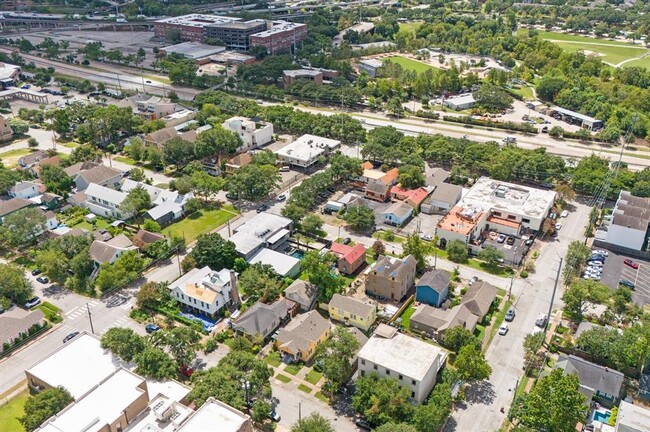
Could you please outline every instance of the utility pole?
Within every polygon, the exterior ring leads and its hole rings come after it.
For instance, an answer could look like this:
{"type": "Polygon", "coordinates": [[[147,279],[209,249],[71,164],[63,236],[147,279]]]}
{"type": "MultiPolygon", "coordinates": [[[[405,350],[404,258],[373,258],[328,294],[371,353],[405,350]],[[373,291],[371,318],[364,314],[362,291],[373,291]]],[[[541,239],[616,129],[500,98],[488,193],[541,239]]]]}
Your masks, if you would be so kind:
{"type": "Polygon", "coordinates": [[[560,260],[556,274],[551,300],[549,306],[547,317],[547,321],[548,321],[544,329],[544,335],[546,335],[547,330],[550,324],[550,319],[552,311],[553,304],[555,296],[558,283],[560,278],[560,274],[563,262],[563,258],[561,257],[560,256],[560,260]]]}
{"type": "Polygon", "coordinates": [[[508,300],[509,302],[511,298],[511,294],[514,278],[514,274],[511,278],[510,284],[508,292],[508,300]]]}
{"type": "Polygon", "coordinates": [[[89,307],[89,303],[86,303],[88,316],[90,324],[91,329],[91,333],[94,334],[94,329],[92,319],[92,315],[89,307]]]}
{"type": "Polygon", "coordinates": [[[298,402],[298,409],[299,421],[301,421],[301,402],[298,402]]]}

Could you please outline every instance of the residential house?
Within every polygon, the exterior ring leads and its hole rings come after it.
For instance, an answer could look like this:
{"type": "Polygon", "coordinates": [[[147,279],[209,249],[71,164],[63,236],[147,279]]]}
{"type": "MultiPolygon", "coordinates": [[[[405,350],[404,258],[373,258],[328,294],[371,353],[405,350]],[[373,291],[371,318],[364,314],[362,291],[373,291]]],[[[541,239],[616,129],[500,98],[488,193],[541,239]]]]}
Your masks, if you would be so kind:
{"type": "Polygon", "coordinates": [[[300,259],[287,255],[268,248],[263,248],[252,257],[249,261],[250,265],[258,263],[265,265],[270,265],[276,273],[282,277],[297,278],[300,272],[300,259]]]}
{"type": "Polygon", "coordinates": [[[381,182],[371,182],[373,183],[368,183],[365,189],[365,197],[372,200],[380,202],[385,202],[389,200],[391,195],[390,192],[391,188],[390,185],[385,184],[381,182]]]}
{"type": "Polygon", "coordinates": [[[440,307],[447,298],[448,296],[448,291],[451,281],[451,274],[445,270],[437,269],[424,274],[416,284],[416,301],[436,307],[440,307]]]}
{"type": "Polygon", "coordinates": [[[29,199],[41,195],[41,187],[36,183],[29,181],[22,181],[17,183],[9,189],[8,194],[10,197],[14,198],[29,199]]]}
{"type": "Polygon", "coordinates": [[[627,401],[621,401],[616,418],[615,428],[615,432],[650,432],[650,409],[646,408],[642,406],[626,402],[627,401]]]}
{"type": "Polygon", "coordinates": [[[217,272],[212,270],[207,266],[200,269],[193,269],[178,279],[170,285],[170,289],[171,297],[183,305],[185,309],[189,309],[195,313],[215,317],[226,307],[239,303],[239,298],[237,290],[237,278],[234,271],[226,269],[217,272]]]}
{"type": "Polygon", "coordinates": [[[79,192],[72,196],[71,203],[76,204],[88,209],[93,214],[104,217],[115,219],[126,220],[130,218],[133,214],[127,214],[122,211],[121,206],[128,194],[111,188],[92,183],[83,192],[79,192]]]}
{"type": "Polygon", "coordinates": [[[330,247],[330,252],[338,257],[338,268],[341,273],[350,275],[357,271],[362,264],[365,263],[366,257],[366,248],[360,243],[358,243],[353,246],[345,245],[341,243],[333,242],[330,247]]]}
{"type": "Polygon", "coordinates": [[[416,309],[410,319],[410,329],[426,334],[438,340],[442,340],[446,330],[459,326],[466,328],[471,332],[474,331],[478,322],[478,317],[471,312],[465,305],[457,305],[449,309],[442,309],[422,303],[416,309]]]}
{"type": "Polygon", "coordinates": [[[57,217],[55,213],[51,211],[46,211],[40,208],[37,210],[44,216],[45,220],[45,228],[47,231],[51,231],[59,226],[59,222],[57,217]]]}
{"type": "Polygon", "coordinates": [[[153,120],[162,118],[173,113],[177,110],[177,104],[171,101],[170,99],[157,96],[150,96],[145,94],[133,96],[129,99],[133,106],[133,112],[146,120],[153,120]]]}
{"type": "Polygon", "coordinates": [[[133,250],[137,250],[137,248],[126,235],[120,233],[119,235],[108,240],[107,241],[95,240],[91,243],[89,250],[90,257],[93,259],[97,268],[102,264],[106,263],[113,264],[123,253],[133,250]]]}
{"type": "Polygon", "coordinates": [[[300,310],[304,312],[311,310],[319,296],[319,292],[318,287],[310,283],[301,279],[295,279],[284,291],[285,297],[299,305],[300,310]]]}
{"type": "Polygon", "coordinates": [[[595,400],[603,405],[610,407],[618,403],[622,396],[624,376],[621,372],[613,369],[595,364],[574,355],[561,355],[555,364],[554,368],[562,370],[565,375],[570,373],[577,375],[580,382],[580,392],[587,397],[587,401],[595,400]]]}
{"type": "Polygon", "coordinates": [[[416,260],[411,254],[403,258],[398,258],[386,256],[379,256],[376,262],[371,265],[366,271],[366,292],[377,297],[398,301],[404,297],[414,282],[416,270],[416,260]]]}
{"type": "Polygon", "coordinates": [[[113,189],[119,189],[120,183],[123,177],[123,171],[103,165],[99,165],[92,168],[81,172],[76,176],[74,180],[78,191],[85,191],[92,183],[101,186],[113,189]]]}
{"type": "Polygon", "coordinates": [[[21,157],[18,160],[18,164],[21,168],[26,169],[30,168],[36,164],[40,161],[49,157],[48,152],[41,150],[36,151],[21,157]]]}
{"type": "Polygon", "coordinates": [[[431,191],[430,189],[422,187],[413,189],[405,189],[398,185],[391,187],[391,196],[395,199],[403,202],[409,205],[414,209],[419,211],[421,205],[426,199],[429,195],[431,191]]]}
{"type": "Polygon", "coordinates": [[[154,243],[158,241],[166,240],[165,236],[159,233],[152,232],[142,229],[141,228],[133,238],[133,244],[139,248],[143,249],[154,243]]]}
{"type": "Polygon", "coordinates": [[[34,205],[33,202],[26,199],[20,198],[12,198],[8,200],[0,201],[0,222],[4,221],[4,218],[12,214],[21,209],[34,205]]]}
{"type": "Polygon", "coordinates": [[[241,257],[248,261],[263,248],[268,248],[276,250],[284,247],[290,236],[292,225],[291,219],[265,212],[258,214],[248,221],[235,229],[235,234],[228,239],[236,245],[236,248],[241,257]]]}
{"type": "Polygon", "coordinates": [[[435,186],[435,190],[433,192],[421,205],[421,211],[426,214],[446,214],[460,201],[462,194],[462,187],[460,186],[446,183],[442,183],[435,186]]]}
{"type": "Polygon", "coordinates": [[[162,149],[167,142],[174,138],[178,137],[178,132],[175,127],[168,127],[152,132],[146,135],[144,139],[145,144],[156,147],[162,149]]]}
{"type": "Polygon", "coordinates": [[[247,152],[237,155],[226,162],[225,167],[225,172],[229,174],[235,173],[244,166],[248,165],[248,164],[252,163],[253,159],[252,155],[247,152]]]}
{"type": "Polygon", "coordinates": [[[439,372],[445,364],[448,354],[446,350],[421,340],[399,333],[396,328],[380,323],[372,336],[357,354],[359,375],[363,377],[373,373],[396,381],[402,386],[410,390],[411,399],[421,404],[428,396],[436,384],[436,378],[439,372]]]}
{"type": "Polygon", "coordinates": [[[269,305],[258,301],[252,306],[230,323],[232,328],[237,333],[257,338],[265,339],[273,334],[278,327],[289,318],[289,309],[288,302],[284,299],[280,299],[269,305]]]}
{"type": "Polygon", "coordinates": [[[38,204],[43,208],[49,210],[53,210],[58,207],[61,199],[59,195],[53,193],[47,192],[34,199],[38,199],[38,204]]]}
{"type": "Polygon", "coordinates": [[[242,146],[237,149],[237,152],[244,152],[253,149],[258,148],[270,143],[273,139],[273,125],[269,123],[265,123],[256,119],[250,119],[243,117],[233,117],[226,120],[222,125],[224,129],[231,131],[240,137],[242,141],[242,146]]]}
{"type": "Polygon", "coordinates": [[[426,175],[426,180],[428,185],[433,186],[439,186],[443,184],[448,180],[450,176],[450,172],[442,168],[437,167],[429,171],[426,175]]]}
{"type": "Polygon", "coordinates": [[[88,170],[96,167],[100,165],[100,163],[91,161],[82,161],[84,162],[79,162],[68,167],[64,168],[64,171],[69,177],[74,178],[83,171],[87,171],[88,170]]]}
{"type": "Polygon", "coordinates": [[[44,166],[51,165],[59,166],[61,162],[61,158],[58,156],[52,156],[54,157],[49,157],[40,161],[27,170],[36,177],[40,178],[41,174],[41,171],[44,166]]]}
{"type": "Polygon", "coordinates": [[[487,315],[494,300],[497,294],[497,289],[489,283],[484,281],[473,283],[468,289],[466,293],[461,300],[461,304],[465,305],[471,312],[479,318],[479,323],[487,315]]]}
{"type": "Polygon", "coordinates": [[[6,343],[10,343],[16,338],[22,334],[27,334],[30,328],[36,325],[40,325],[44,323],[44,314],[40,309],[36,309],[29,311],[14,306],[0,314],[0,346],[6,343]]]}
{"type": "Polygon", "coordinates": [[[163,226],[181,218],[184,211],[185,205],[189,199],[193,198],[193,194],[189,193],[184,196],[175,191],[165,190],[145,183],[134,181],[129,179],[125,179],[122,184],[121,191],[127,193],[137,188],[142,188],[148,193],[153,207],[146,212],[144,216],[155,221],[163,226]]]}
{"type": "Polygon", "coordinates": [[[376,319],[376,305],[351,297],[335,293],[328,304],[328,311],[331,319],[356,327],[362,330],[367,331],[376,319]]]}
{"type": "Polygon", "coordinates": [[[368,185],[374,183],[382,183],[389,186],[392,186],[396,184],[399,176],[399,171],[397,168],[393,168],[385,172],[374,168],[373,164],[369,162],[364,162],[362,166],[363,170],[363,174],[359,178],[359,180],[368,185]]]}
{"type": "Polygon", "coordinates": [[[390,205],[382,214],[383,219],[384,223],[391,225],[398,226],[402,225],[412,216],[414,208],[411,206],[403,202],[397,201],[390,205]]]}
{"type": "Polygon", "coordinates": [[[11,140],[13,136],[13,131],[9,124],[7,117],[3,115],[0,115],[0,142],[5,142],[11,140]]]}
{"type": "Polygon", "coordinates": [[[280,329],[274,345],[282,353],[285,360],[292,361],[302,361],[307,362],[311,360],[315,354],[317,347],[329,337],[331,332],[331,324],[328,320],[323,318],[316,310],[314,310],[298,315],[283,328],[280,329]]]}

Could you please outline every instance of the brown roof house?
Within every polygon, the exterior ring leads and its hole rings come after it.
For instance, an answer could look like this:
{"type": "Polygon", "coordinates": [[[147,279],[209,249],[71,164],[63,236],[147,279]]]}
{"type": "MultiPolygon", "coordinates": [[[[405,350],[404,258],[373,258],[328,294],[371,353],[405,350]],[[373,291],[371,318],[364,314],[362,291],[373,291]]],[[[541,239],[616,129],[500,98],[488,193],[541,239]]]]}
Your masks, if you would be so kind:
{"type": "Polygon", "coordinates": [[[299,305],[301,311],[308,311],[312,309],[319,295],[318,287],[306,281],[299,279],[297,279],[289,285],[284,291],[285,297],[299,305]]]}
{"type": "Polygon", "coordinates": [[[391,191],[391,186],[382,182],[372,182],[367,185],[365,189],[365,197],[372,200],[380,202],[386,202],[391,196],[390,189],[391,191]]]}
{"type": "Polygon", "coordinates": [[[161,240],[165,240],[166,238],[165,236],[159,233],[152,232],[142,229],[141,228],[133,238],[133,244],[139,248],[145,248],[151,244],[161,240]]]}
{"type": "Polygon", "coordinates": [[[87,189],[90,184],[95,184],[114,189],[118,189],[124,173],[121,170],[103,165],[100,165],[88,170],[80,172],[75,178],[75,183],[79,191],[83,191],[87,189]]]}
{"type": "Polygon", "coordinates": [[[338,257],[338,268],[341,273],[348,274],[352,274],[365,262],[366,254],[366,249],[362,244],[358,243],[353,246],[346,245],[345,244],[333,242],[330,248],[331,253],[332,253],[338,257]]]}
{"type": "Polygon", "coordinates": [[[459,326],[466,328],[473,332],[478,322],[478,317],[471,312],[466,306],[461,304],[446,310],[438,308],[425,304],[420,304],[416,309],[410,319],[410,328],[415,331],[423,332],[441,341],[445,331],[451,328],[459,326]]]}
{"type": "Polygon", "coordinates": [[[246,152],[235,156],[226,162],[225,169],[226,173],[233,173],[237,171],[242,168],[242,167],[251,163],[253,159],[250,153],[246,152]]]}
{"type": "Polygon", "coordinates": [[[107,241],[96,240],[90,245],[89,252],[91,257],[96,264],[97,267],[104,263],[113,263],[124,253],[131,250],[137,250],[137,248],[128,237],[123,234],[118,235],[107,241]]]}
{"type": "Polygon", "coordinates": [[[84,162],[79,162],[68,167],[64,168],[64,172],[69,176],[73,178],[83,171],[85,171],[100,165],[100,163],[91,161],[82,161],[84,162]]]}
{"type": "Polygon", "coordinates": [[[331,323],[320,315],[315,309],[311,311],[297,316],[283,328],[281,328],[274,344],[283,355],[285,361],[302,361],[307,362],[312,359],[316,352],[317,347],[329,337],[331,332],[331,323]]]}
{"type": "Polygon", "coordinates": [[[497,289],[492,285],[485,281],[481,281],[473,284],[467,291],[461,300],[461,304],[466,306],[472,313],[478,317],[480,322],[487,315],[494,300],[497,294],[497,289]]]}
{"type": "Polygon", "coordinates": [[[328,305],[328,311],[331,319],[345,323],[345,324],[354,326],[363,330],[368,330],[376,319],[376,312],[377,308],[375,304],[366,302],[353,297],[345,296],[338,294],[334,294],[328,305]]]}
{"type": "Polygon", "coordinates": [[[13,198],[5,201],[0,201],[0,222],[4,220],[4,218],[17,211],[24,208],[34,205],[32,201],[26,199],[20,198],[13,198]]]}
{"type": "Polygon", "coordinates": [[[402,299],[414,282],[416,270],[416,259],[411,255],[401,258],[382,256],[365,271],[366,279],[365,286],[366,292],[372,295],[396,301],[402,299]]]}
{"type": "Polygon", "coordinates": [[[433,193],[421,204],[421,212],[428,214],[446,214],[460,201],[462,194],[462,187],[460,186],[446,183],[437,184],[433,193]]]}
{"type": "Polygon", "coordinates": [[[289,303],[284,299],[280,299],[269,305],[258,301],[235,320],[231,324],[232,329],[238,333],[247,335],[253,337],[260,337],[264,340],[271,335],[289,316],[289,303]]]}
{"type": "Polygon", "coordinates": [[[18,161],[18,165],[23,168],[26,169],[30,168],[36,164],[40,161],[49,158],[47,151],[39,150],[19,158],[18,161]]]}
{"type": "Polygon", "coordinates": [[[144,140],[146,144],[155,146],[159,148],[163,147],[165,143],[178,136],[178,131],[173,127],[167,127],[150,133],[146,135],[144,140]]]}

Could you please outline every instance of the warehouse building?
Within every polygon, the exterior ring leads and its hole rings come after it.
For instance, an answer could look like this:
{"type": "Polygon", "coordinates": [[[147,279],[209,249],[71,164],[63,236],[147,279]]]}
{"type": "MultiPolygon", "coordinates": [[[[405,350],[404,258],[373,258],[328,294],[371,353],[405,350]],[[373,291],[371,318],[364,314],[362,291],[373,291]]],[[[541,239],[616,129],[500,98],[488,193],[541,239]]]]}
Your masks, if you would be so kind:
{"type": "Polygon", "coordinates": [[[602,121],[589,116],[566,109],[559,107],[554,107],[551,113],[553,117],[558,118],[572,124],[575,124],[581,127],[592,131],[601,129],[605,126],[602,121]]]}

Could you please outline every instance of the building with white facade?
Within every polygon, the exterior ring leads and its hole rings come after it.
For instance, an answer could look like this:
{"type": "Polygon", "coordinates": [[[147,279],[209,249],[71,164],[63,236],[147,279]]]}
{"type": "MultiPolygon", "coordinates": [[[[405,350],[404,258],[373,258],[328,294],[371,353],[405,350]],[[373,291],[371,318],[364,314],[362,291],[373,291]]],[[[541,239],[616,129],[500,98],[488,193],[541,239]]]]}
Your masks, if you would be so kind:
{"type": "Polygon", "coordinates": [[[270,213],[259,213],[247,222],[241,225],[235,229],[235,234],[229,238],[235,245],[238,252],[245,260],[250,261],[254,255],[264,248],[269,248],[275,250],[280,248],[290,236],[292,226],[292,222],[290,219],[270,213]]]}
{"type": "Polygon", "coordinates": [[[644,251],[648,249],[648,239],[649,235],[648,231],[650,224],[650,199],[632,196],[630,192],[625,191],[621,191],[618,199],[612,213],[612,217],[606,235],[605,242],[621,247],[632,249],[636,251],[644,251]]]}
{"type": "Polygon", "coordinates": [[[236,150],[240,152],[261,147],[269,143],[273,140],[273,125],[268,123],[256,122],[251,119],[243,117],[233,117],[226,120],[222,125],[226,129],[231,131],[239,136],[243,140],[243,145],[236,150]]]}
{"type": "Polygon", "coordinates": [[[41,192],[38,184],[30,181],[22,181],[17,183],[9,189],[8,194],[11,198],[16,198],[29,199],[41,195],[41,192]]]}
{"type": "Polygon", "coordinates": [[[234,271],[226,269],[217,272],[212,270],[207,266],[200,269],[193,269],[174,282],[170,286],[171,296],[187,308],[197,313],[214,317],[220,311],[225,307],[239,302],[239,298],[237,292],[237,278],[234,271]]]}
{"type": "Polygon", "coordinates": [[[275,272],[282,277],[287,277],[294,278],[298,276],[300,272],[300,260],[292,256],[267,248],[262,248],[250,259],[249,263],[252,264],[260,263],[264,265],[268,265],[272,267],[275,272]]]}
{"type": "Polygon", "coordinates": [[[436,376],[447,360],[447,350],[409,336],[399,333],[397,329],[381,323],[375,331],[373,335],[357,354],[359,375],[363,376],[374,373],[382,377],[394,379],[402,386],[410,390],[412,399],[422,404],[436,384],[436,376]]]}
{"type": "Polygon", "coordinates": [[[650,410],[642,406],[629,403],[622,400],[618,408],[618,414],[616,418],[615,431],[618,432],[650,432],[650,410]]]}
{"type": "Polygon", "coordinates": [[[140,187],[147,191],[151,200],[152,208],[147,211],[144,216],[155,221],[163,226],[181,218],[187,203],[193,196],[192,192],[184,195],[174,191],[163,189],[144,183],[126,179],[121,186],[121,191],[127,193],[136,188],[140,187]]]}
{"type": "Polygon", "coordinates": [[[435,233],[443,246],[454,240],[460,240],[469,245],[481,235],[484,230],[492,230],[509,235],[519,235],[523,228],[534,231],[539,231],[554,204],[556,197],[556,192],[549,190],[543,190],[494,180],[487,177],[480,177],[465,196],[438,222],[435,233]]]}
{"type": "Polygon", "coordinates": [[[170,99],[157,96],[150,96],[142,94],[144,95],[133,96],[130,100],[134,107],[134,113],[145,119],[150,120],[160,119],[173,113],[177,110],[177,104],[171,101],[170,99]]]}
{"type": "Polygon", "coordinates": [[[121,210],[121,206],[128,194],[111,188],[92,183],[82,192],[74,195],[82,194],[79,199],[83,200],[79,204],[83,207],[88,208],[90,212],[96,215],[109,218],[127,220],[133,215],[126,214],[121,210]]]}
{"type": "Polygon", "coordinates": [[[326,156],[336,149],[340,147],[341,142],[337,140],[306,134],[276,152],[280,160],[287,164],[299,167],[306,168],[310,167],[318,161],[321,156],[326,156]]]}
{"type": "Polygon", "coordinates": [[[476,105],[476,101],[471,93],[467,94],[450,97],[450,98],[443,100],[443,105],[451,109],[455,110],[459,110],[470,109],[476,105]]]}

